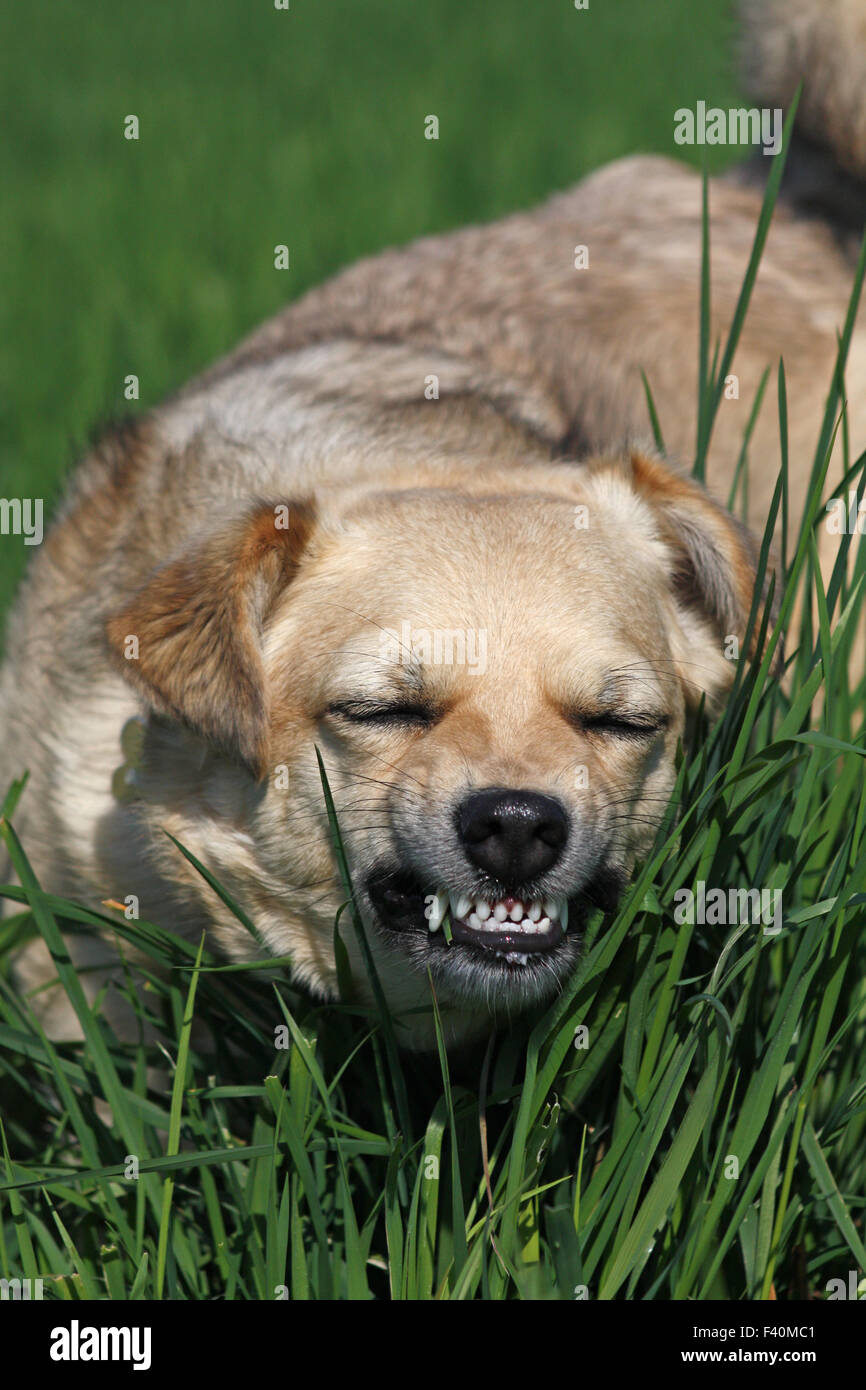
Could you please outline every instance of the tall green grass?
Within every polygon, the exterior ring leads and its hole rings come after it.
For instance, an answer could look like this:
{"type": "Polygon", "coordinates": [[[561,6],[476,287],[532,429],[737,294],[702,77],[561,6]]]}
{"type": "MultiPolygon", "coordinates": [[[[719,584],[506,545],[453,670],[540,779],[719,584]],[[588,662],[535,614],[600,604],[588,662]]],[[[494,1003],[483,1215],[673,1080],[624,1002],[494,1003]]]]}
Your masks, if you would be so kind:
{"type": "MultiPolygon", "coordinates": [[[[0,1108],[3,1114],[0,1255],[3,1276],[41,1277],[54,1298],[292,1299],[791,1299],[822,1294],[828,1279],[866,1270],[866,800],[862,681],[851,683],[849,652],[862,613],[866,552],[847,535],[826,592],[815,555],[830,453],[844,414],[845,359],[864,272],[861,258],[817,443],[805,516],[787,518],[786,384],[781,363],[776,374],[782,466],[760,558],[765,571],[777,516],[794,523],[782,574],[772,579],[780,617],[772,625],[756,599],[751,617],[754,658],[741,657],[732,696],[714,728],[697,727],[679,762],[676,789],[655,844],[615,917],[590,920],[581,964],[556,1004],[465,1054],[428,1058],[401,1056],[383,1000],[369,1014],[349,1000],[325,1008],[253,967],[227,967],[206,946],[185,944],[159,926],[95,912],[42,892],[13,829],[19,786],[9,791],[0,830],[21,886],[1,890],[18,908],[0,927],[0,1108]],[[171,1040],[165,1049],[120,1043],[88,1002],[63,950],[61,933],[101,928],[134,943],[154,965],[145,991],[126,990],[140,1023],[157,1022],[171,1040]],[[37,932],[46,940],[86,1038],[83,1046],[51,1044],[9,979],[13,947],[37,932]],[[745,923],[726,928],[675,921],[674,894],[701,881],[717,887],[781,890],[785,919],[778,935],[745,923]],[[797,589],[816,595],[817,622],[807,602],[797,632],[789,627],[797,589]],[[199,1051],[192,1018],[208,1023],[216,1051],[199,1051]],[[784,638],[789,679],[782,684],[772,671],[784,638]],[[148,1089],[150,1066],[169,1077],[162,1090],[148,1089]]],[[[697,473],[701,472],[725,373],[745,313],[777,187],[772,181],[729,343],[708,351],[710,285],[704,285],[697,473]]],[[[336,950],[353,914],[350,879],[323,767],[323,787],[348,904],[335,927],[336,950]]],[[[866,457],[850,460],[843,429],[845,476],[834,491],[864,483],[866,457]]],[[[748,476],[748,430],[734,493],[748,476]]]]}

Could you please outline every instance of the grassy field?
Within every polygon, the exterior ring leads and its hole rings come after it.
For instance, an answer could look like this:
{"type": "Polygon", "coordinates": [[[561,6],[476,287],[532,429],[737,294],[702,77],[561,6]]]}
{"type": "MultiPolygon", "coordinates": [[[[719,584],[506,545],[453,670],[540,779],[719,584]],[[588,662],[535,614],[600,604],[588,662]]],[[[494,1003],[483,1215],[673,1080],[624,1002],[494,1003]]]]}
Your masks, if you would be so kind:
{"type": "MultiPolygon", "coordinates": [[[[367,1017],[349,1002],[323,1009],[292,990],[187,947],[162,929],[47,897],[35,882],[14,831],[16,788],[9,792],[0,831],[24,888],[6,888],[15,914],[0,927],[0,1271],[46,1279],[49,1298],[749,1299],[823,1297],[828,1279],[866,1271],[866,807],[860,689],[851,690],[848,650],[863,609],[864,546],[853,577],[844,571],[848,536],[826,595],[814,566],[823,474],[841,407],[837,376],[815,431],[815,477],[806,516],[794,519],[779,622],[763,659],[741,663],[729,707],[713,731],[697,730],[657,844],[615,917],[591,920],[581,967],[556,1005],[472,1057],[407,1059],[395,1052],[388,1014],[367,1017]],[[147,1067],[165,1056],[119,1042],[88,1007],[62,953],[59,932],[108,925],[170,971],[130,1001],[167,1030],[170,1095],[147,1090],[147,1067]],[[9,953],[38,931],[48,942],[87,1039],[84,1047],[51,1045],[9,983],[9,953]],[[755,923],[722,928],[675,919],[675,893],[701,882],[782,894],[780,931],[755,923]],[[798,585],[818,591],[819,624],[788,627],[798,585]],[[206,1018],[218,1041],[216,1058],[196,1051],[191,1018],[206,1018]],[[787,689],[766,675],[782,635],[792,672],[787,689]],[[285,1046],[274,1048],[273,1018],[285,1023],[285,1046]]],[[[119,380],[136,370],[149,403],[284,299],[356,254],[423,231],[502,212],[565,184],[603,159],[634,149],[670,149],[670,110],[701,96],[726,103],[731,87],[720,62],[725,25],[714,4],[651,6],[490,5],[428,4],[416,15],[396,3],[310,5],[294,0],[289,15],[227,4],[154,13],[130,5],[98,23],[92,6],[3,16],[6,222],[18,274],[3,308],[4,488],[22,490],[36,476],[48,497],[94,415],[119,408],[119,380]],[[272,245],[283,240],[294,250],[290,284],[272,270],[272,245]],[[139,145],[122,142],[119,122],[131,111],[142,119],[139,145]],[[427,112],[443,121],[438,146],[419,135],[427,112]]],[[[786,430],[784,376],[777,382],[781,431],[786,430]]],[[[864,460],[845,459],[862,489],[864,460]]]]}

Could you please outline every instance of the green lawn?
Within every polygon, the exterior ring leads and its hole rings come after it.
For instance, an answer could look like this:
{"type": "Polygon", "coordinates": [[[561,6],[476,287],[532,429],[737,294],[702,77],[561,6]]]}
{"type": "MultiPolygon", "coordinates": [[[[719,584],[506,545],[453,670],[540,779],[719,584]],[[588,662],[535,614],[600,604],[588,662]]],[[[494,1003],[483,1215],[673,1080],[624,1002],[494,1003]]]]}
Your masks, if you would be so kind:
{"type": "MultiPolygon", "coordinates": [[[[568,0],[501,0],[481,6],[461,0],[293,0],[287,13],[265,0],[187,0],[182,4],[97,0],[3,2],[0,11],[0,235],[5,273],[0,304],[0,495],[57,497],[61,481],[97,423],[124,409],[123,377],[140,376],[142,405],[151,405],[279,306],[346,263],[389,244],[531,204],[611,158],[639,150],[672,151],[673,110],[702,96],[727,104],[732,95],[725,9],[717,0],[619,0],[578,12],[568,0]],[[430,112],[440,117],[440,141],[423,139],[423,121],[430,112]],[[273,246],[290,245],[290,271],[273,268],[273,246]],[[123,118],[139,116],[140,141],[123,139],[123,118]]],[[[0,614],[4,611],[28,553],[20,541],[0,543],[0,614]]]]}

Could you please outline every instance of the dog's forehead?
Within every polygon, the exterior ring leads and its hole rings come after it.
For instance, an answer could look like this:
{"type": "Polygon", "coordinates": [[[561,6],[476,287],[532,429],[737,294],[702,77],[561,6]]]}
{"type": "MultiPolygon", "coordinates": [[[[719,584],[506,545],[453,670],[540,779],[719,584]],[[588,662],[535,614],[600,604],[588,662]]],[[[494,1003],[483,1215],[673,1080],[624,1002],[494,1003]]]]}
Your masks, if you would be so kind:
{"type": "Polygon", "coordinates": [[[376,667],[389,643],[405,680],[411,665],[400,654],[410,649],[415,665],[461,665],[474,671],[572,665],[574,650],[582,651],[582,664],[604,676],[607,661],[626,663],[663,643],[662,602],[666,587],[665,571],[652,550],[645,554],[631,527],[620,524],[613,509],[604,510],[594,501],[588,516],[583,502],[549,495],[469,496],[420,492],[394,498],[384,495],[355,514],[305,586],[306,632],[311,615],[326,623],[329,651],[340,651],[342,669],[376,667]]]}
{"type": "Polygon", "coordinates": [[[588,478],[585,488],[572,487],[561,495],[514,488],[506,493],[464,492],[428,488],[373,495],[345,520],[345,545],[359,556],[374,555],[377,569],[427,582],[432,575],[444,593],[451,579],[459,589],[464,578],[504,571],[512,575],[517,561],[529,579],[536,573],[549,580],[554,566],[589,575],[626,563],[635,573],[663,567],[664,556],[650,508],[627,486],[611,480],[588,478]]]}

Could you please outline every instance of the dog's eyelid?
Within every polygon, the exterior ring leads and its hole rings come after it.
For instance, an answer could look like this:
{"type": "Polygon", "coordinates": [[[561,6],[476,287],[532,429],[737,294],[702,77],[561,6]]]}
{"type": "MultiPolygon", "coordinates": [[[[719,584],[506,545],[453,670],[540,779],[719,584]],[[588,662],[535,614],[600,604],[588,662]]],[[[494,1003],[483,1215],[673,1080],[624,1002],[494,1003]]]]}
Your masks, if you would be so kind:
{"type": "Polygon", "coordinates": [[[327,706],[325,713],[353,723],[410,724],[423,727],[434,723],[438,712],[430,706],[418,700],[378,700],[374,698],[357,698],[334,701],[327,706]]]}
{"type": "Polygon", "coordinates": [[[663,711],[652,711],[633,709],[608,708],[591,711],[575,711],[570,716],[572,722],[577,723],[580,728],[590,731],[607,732],[633,737],[645,737],[658,733],[670,725],[670,716],[663,711]]]}

